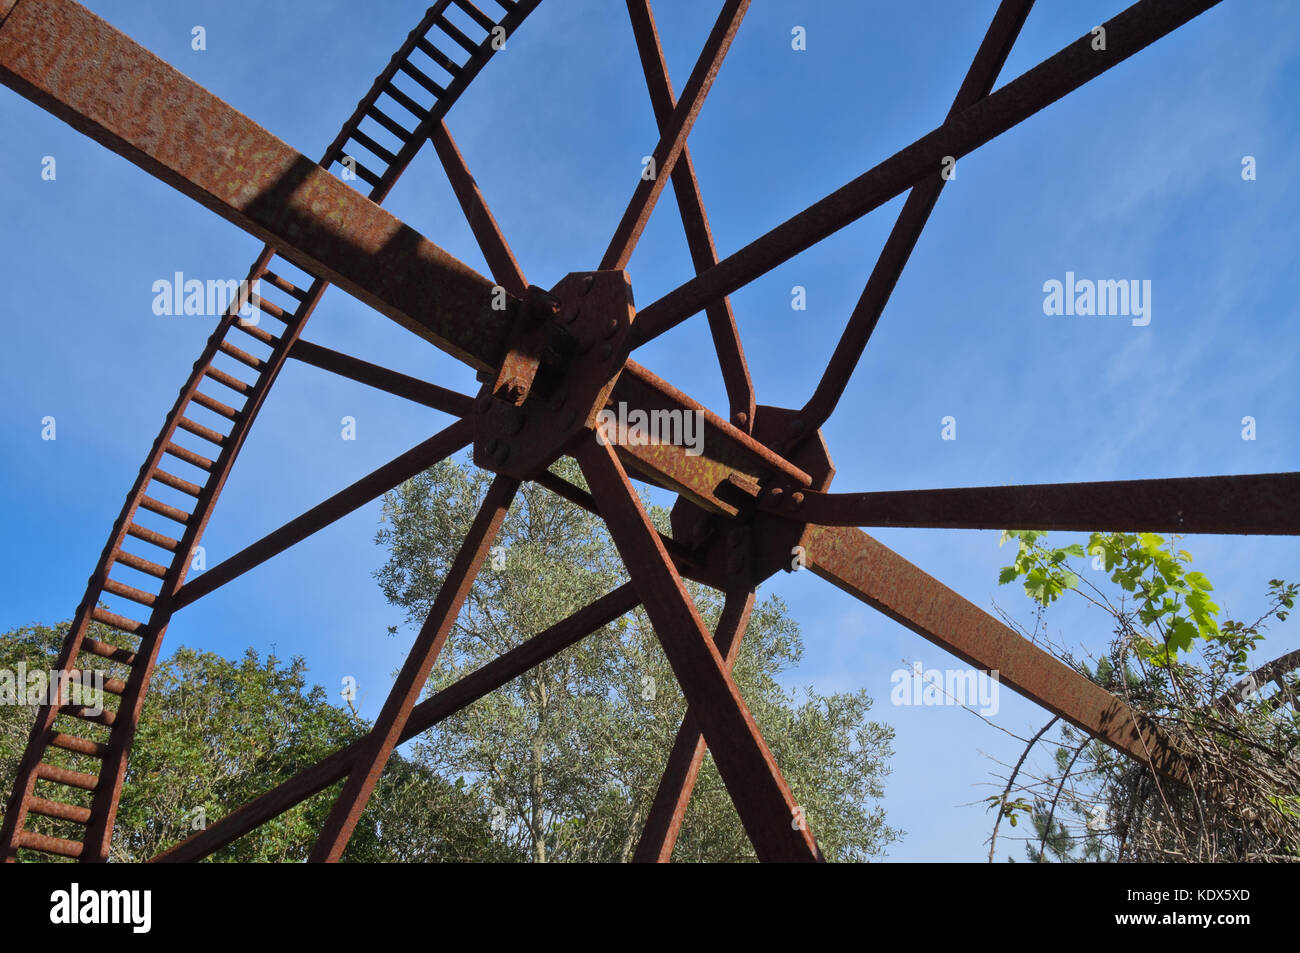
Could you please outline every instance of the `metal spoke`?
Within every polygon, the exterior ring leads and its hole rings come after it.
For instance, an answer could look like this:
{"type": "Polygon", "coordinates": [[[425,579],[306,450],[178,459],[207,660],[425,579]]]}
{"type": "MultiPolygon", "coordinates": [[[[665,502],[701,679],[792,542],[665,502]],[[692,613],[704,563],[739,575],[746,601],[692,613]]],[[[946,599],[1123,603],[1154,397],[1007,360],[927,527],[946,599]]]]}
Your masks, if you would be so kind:
{"type": "Polygon", "coordinates": [[[710,302],[735,291],[939,171],[946,157],[961,158],[1218,3],[1221,0],[1141,0],[1104,24],[1108,40],[1106,52],[1093,51],[1091,32],[828,196],[640,311],[632,333],[633,346],[644,344],[706,307],[710,302]]]}
{"type": "Polygon", "coordinates": [[[300,338],[289,352],[289,357],[353,380],[458,417],[468,416],[473,407],[473,398],[445,388],[304,340],[300,338]]]}
{"type": "MultiPolygon", "coordinates": [[[[812,396],[801,412],[802,439],[815,432],[829,417],[839,400],[947,181],[937,169],[911,191],[890,234],[828,365],[812,396]]],[[[945,121],[950,120],[962,111],[988,95],[1032,8],[1034,0],[1002,0],[989,28],[960,87],[945,121]]]]}
{"type": "MultiPolygon", "coordinates": [[[[708,305],[705,310],[729,401],[731,421],[747,432],[752,430],[755,407],[754,389],[729,297],[725,297],[708,305]]],[[[676,102],[649,0],[626,0],[656,122],[662,135],[671,117],[676,102]]],[[[697,274],[717,265],[717,254],[688,147],[684,144],[678,161],[670,174],[690,253],[697,274]]]]}
{"type": "Polygon", "coordinates": [[[361,751],[308,859],[314,862],[338,862],[379,778],[400,738],[411,712],[425,686],[431,670],[501,526],[519,483],[515,479],[499,476],[492,483],[407,658],[361,751]]]}
{"type": "Polygon", "coordinates": [[[467,421],[458,421],[450,426],[264,537],[180,588],[173,599],[173,612],[190,604],[396,487],[468,445],[472,439],[472,427],[467,421]]]}
{"type": "MultiPolygon", "coordinates": [[[[398,740],[401,744],[430,728],[627,613],[639,603],[634,587],[628,582],[413,707],[398,740]]],[[[152,859],[156,862],[193,862],[204,858],[348,775],[362,754],[366,739],[357,740],[152,859]]]]}
{"type": "Polygon", "coordinates": [[[837,526],[879,526],[964,529],[1038,529],[1047,530],[1300,535],[1300,472],[1225,476],[831,494],[804,490],[799,501],[764,502],[764,508],[793,515],[802,521],[837,526]]]}
{"type": "Polygon", "coordinates": [[[452,137],[444,121],[440,121],[432,130],[429,137],[440,159],[467,220],[492,274],[498,284],[517,297],[523,297],[527,290],[527,283],[522,271],[452,137]]]}
{"type": "Polygon", "coordinates": [[[580,447],[577,456],[600,509],[688,703],[708,741],[718,768],[760,860],[813,861],[821,858],[807,826],[798,822],[802,815],[706,628],[611,447],[600,445],[593,437],[580,447]]]}
{"type": "MultiPolygon", "coordinates": [[[[634,862],[669,862],[707,749],[703,735],[689,708],[677,734],[633,858],[634,862]]],[[[755,592],[751,589],[728,592],[713,640],[728,672],[732,670],[753,608],[755,592]]]]}
{"type": "Polygon", "coordinates": [[[667,122],[663,126],[659,142],[652,154],[652,176],[640,180],[600,264],[600,270],[621,270],[625,267],[648,220],[657,200],[683,149],[689,134],[751,0],[726,0],[677,104],[667,122]]]}
{"type": "Polygon", "coordinates": [[[1000,682],[1168,778],[1180,779],[1186,775],[1179,756],[1155,725],[1114,696],[995,619],[865,533],[858,529],[811,526],[806,549],[807,565],[813,572],[966,662],[997,675],[1000,682]]]}

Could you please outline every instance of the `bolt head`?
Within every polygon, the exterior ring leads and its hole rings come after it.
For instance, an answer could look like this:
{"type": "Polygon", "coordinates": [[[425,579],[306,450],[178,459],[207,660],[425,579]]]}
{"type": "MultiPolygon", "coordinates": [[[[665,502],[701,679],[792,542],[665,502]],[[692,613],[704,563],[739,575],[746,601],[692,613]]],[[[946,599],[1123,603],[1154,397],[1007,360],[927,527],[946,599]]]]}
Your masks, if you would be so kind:
{"type": "Polygon", "coordinates": [[[522,380],[517,377],[510,377],[503,386],[503,393],[507,400],[514,402],[518,402],[524,393],[524,385],[522,380]]]}
{"type": "Polygon", "coordinates": [[[562,309],[562,304],[558,298],[546,292],[541,292],[536,295],[536,308],[534,313],[537,318],[542,320],[554,318],[559,315],[562,309]]]}

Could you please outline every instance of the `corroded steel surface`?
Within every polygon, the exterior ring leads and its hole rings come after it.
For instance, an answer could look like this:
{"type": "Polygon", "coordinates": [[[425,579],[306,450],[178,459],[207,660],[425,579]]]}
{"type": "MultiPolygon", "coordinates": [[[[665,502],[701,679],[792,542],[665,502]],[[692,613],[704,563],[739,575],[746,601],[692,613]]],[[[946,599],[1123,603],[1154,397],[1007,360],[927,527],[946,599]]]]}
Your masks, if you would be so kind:
{"type": "Polygon", "coordinates": [[[234,224],[268,242],[293,263],[338,286],[458,358],[478,368],[496,367],[517,302],[502,311],[491,308],[491,283],[310,160],[79,5],[68,0],[24,0],[0,29],[0,81],[234,224]],[[87,48],[97,51],[92,58],[79,52],[87,48]]]}
{"type": "MultiPolygon", "coordinates": [[[[806,493],[797,515],[803,521],[830,525],[984,529],[1016,528],[1071,531],[1106,530],[1182,533],[1300,534],[1300,473],[1275,473],[1225,476],[853,493],[806,493]]],[[[774,512],[793,512],[787,500],[764,500],[764,506],[774,512]]]]}
{"type": "Polygon", "coordinates": [[[1177,778],[1183,774],[1177,752],[1171,749],[1152,725],[1133,712],[1123,702],[1026,639],[858,529],[814,526],[808,540],[808,566],[812,571],[967,662],[989,672],[998,672],[999,681],[1141,762],[1149,763],[1162,773],[1177,778]]]}
{"type": "Polygon", "coordinates": [[[601,272],[570,275],[549,294],[530,287],[442,118],[492,54],[490,38],[474,41],[444,17],[452,2],[482,28],[513,30],[538,2],[503,3],[499,22],[462,0],[437,0],[390,62],[318,164],[303,156],[70,0],[0,0],[0,81],[269,244],[250,272],[297,301],[289,306],[258,302],[286,327],[278,335],[247,327],[228,313],[193,371],[114,528],[57,664],[67,670],[83,651],[124,661],[133,673],[112,683],[122,698],[120,725],[105,746],[55,730],[55,718],[78,715],[67,707],[42,709],[20,768],[0,844],[8,861],[19,847],[87,860],[105,859],[135,722],[169,616],[475,438],[476,461],[498,475],[371,733],[159,856],[159,860],[197,860],[344,777],[348,779],[311,856],[337,861],[394,747],[643,602],[689,705],[637,852],[638,860],[668,860],[707,742],[760,859],[818,860],[821,853],[729,673],[759,584],[779,569],[813,572],[1160,773],[1181,779],[1184,765],[1156,728],[1109,694],[856,528],[865,525],[1300,534],[1300,474],[832,494],[833,468],[819,427],[836,404],[942,188],[941,160],[966,154],[1213,6],[1217,0],[1142,0],[1105,23],[1108,47],[1099,53],[1087,36],[990,94],[1032,2],[1002,0],[943,125],[719,263],[685,141],[749,3],[726,0],[679,100],[674,97],[648,0],[627,3],[657,129],[656,175],[638,184],[610,243],[601,272]],[[288,356],[460,416],[459,421],[190,583],[184,568],[265,394],[288,356]],[[415,703],[521,480],[531,479],[604,518],[632,581],[433,697],[415,703]],[[800,412],[757,405],[727,295],[874,208],[914,186],[824,376],[800,412]],[[296,337],[330,281],[476,369],[486,385],[476,401],[296,337]],[[377,206],[426,138],[432,141],[499,288],[377,206]],[[730,406],[725,420],[629,358],[627,352],[701,310],[707,311],[730,406]],[[634,315],[624,267],[668,178],[673,184],[697,276],[634,315]],[[595,429],[601,408],[698,416],[703,443],[698,454],[671,441],[598,442],[595,429]],[[653,530],[627,472],[678,494],[671,539],[653,530]],[[418,52],[445,66],[450,61],[425,35],[436,29],[470,55],[445,90],[410,61],[418,52]],[[682,578],[700,580],[728,594],[716,641],[704,628],[682,578]],[[374,191],[364,196],[329,174],[352,142],[371,150],[384,165],[356,169],[374,191]],[[47,743],[104,759],[99,777],[41,763],[47,743]],[[87,826],[83,842],[23,829],[28,812],[87,826]],[[141,637],[135,653],[104,646],[84,634],[91,619],[141,637]],[[95,790],[90,810],[43,797],[36,781],[95,790]],[[163,580],[157,596],[107,578],[116,561],[163,580]],[[95,607],[104,591],[151,607],[147,624],[95,607]],[[565,451],[579,458],[590,493],[541,468],[565,451]],[[179,540],[134,524],[140,506],[182,524],[179,540]],[[145,495],[151,480],[195,497],[192,514],[145,495]],[[276,253],[309,271],[312,287],[298,289],[270,270],[276,253]],[[191,400],[233,422],[227,435],[184,417],[191,400]],[[128,536],[171,552],[168,567],[123,550],[128,536]],[[399,70],[435,95],[424,106],[389,85],[399,70]],[[209,472],[201,486],[160,468],[167,455],[209,472]],[[178,426],[218,447],[211,458],[171,443],[178,426]],[[403,141],[397,153],[385,151],[360,127],[375,120],[403,141]],[[258,373],[250,384],[212,365],[219,351],[258,373]],[[263,358],[224,338],[241,332],[272,350],[263,358]],[[198,389],[211,380],[235,394],[221,401],[198,389]],[[399,108],[417,119],[412,130],[383,110],[399,108]]]}

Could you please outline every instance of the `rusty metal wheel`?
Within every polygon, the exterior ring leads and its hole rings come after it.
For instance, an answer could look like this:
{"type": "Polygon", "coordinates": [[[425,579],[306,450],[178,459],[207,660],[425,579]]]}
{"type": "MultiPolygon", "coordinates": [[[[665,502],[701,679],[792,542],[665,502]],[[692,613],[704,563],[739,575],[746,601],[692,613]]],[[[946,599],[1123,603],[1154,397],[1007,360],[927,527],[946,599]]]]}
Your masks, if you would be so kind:
{"type": "Polygon", "coordinates": [[[106,859],[131,742],[163,635],[173,614],[468,444],[495,480],[370,734],[161,854],[157,860],[198,860],[326,787],[346,779],[310,859],[338,860],[394,747],[630,610],[644,605],[689,705],[635,856],[641,860],[668,860],[705,750],[711,751],[760,860],[818,860],[821,852],[730,675],[758,585],[782,569],[805,568],[1118,749],[1174,780],[1186,770],[1158,730],[1119,701],[870,537],[857,527],[1003,528],[1295,534],[1300,531],[1300,474],[1283,474],[856,493],[830,493],[834,469],[820,429],[836,406],[949,175],[952,163],[1194,18],[1216,0],[1141,0],[1102,25],[1108,40],[1099,51],[1092,32],[995,91],[993,86],[1032,7],[1032,0],[1002,0],[944,120],[934,130],[730,256],[718,260],[685,141],[750,3],[726,0],[679,97],[674,94],[648,0],[626,3],[661,138],[596,270],[570,274],[547,292],[529,285],[442,121],[447,109],[540,0],[438,0],[396,54],[318,163],[308,160],[69,0],[0,1],[0,77],[5,84],[269,244],[249,271],[267,294],[236,299],[197,361],[110,534],[57,663],[65,672],[107,658],[130,672],[107,687],[121,699],[115,711],[96,716],[105,738],[89,737],[86,712],[64,699],[41,710],[14,786],[0,843],[7,861],[25,849],[93,861],[106,859]],[[270,385],[290,357],[455,415],[456,423],[189,582],[188,561],[270,385]],[[626,564],[630,581],[430,699],[418,698],[520,482],[532,480],[602,517],[626,564]],[[804,406],[792,410],[758,404],[728,296],[850,223],[906,192],[906,201],[822,377],[804,406]],[[477,370],[483,389],[473,398],[302,340],[302,327],[330,282],[477,370]],[[493,276],[483,277],[377,207],[426,139],[432,140],[493,276]],[[727,415],[717,415],[631,359],[630,353],[703,310],[726,386],[727,415]],[[672,183],[696,276],[638,311],[624,270],[662,191],[672,183]],[[703,455],[688,454],[680,441],[621,441],[605,414],[616,407],[702,422],[703,455]],[[677,494],[670,539],[655,531],[630,483],[632,477],[677,494]],[[718,632],[707,632],[681,579],[692,578],[726,594],[718,632]],[[581,464],[590,494],[546,469],[566,453],[581,464]],[[130,650],[88,637],[92,621],[134,637],[130,650]],[[85,759],[85,772],[45,762],[51,746],[85,759]],[[279,323],[273,332],[239,319],[249,303],[279,323]],[[58,821],[76,837],[29,830],[32,815],[58,821]],[[151,496],[157,484],[193,499],[186,510],[151,496]],[[137,522],[145,511],[179,526],[171,536],[137,522]],[[194,406],[227,421],[221,429],[192,419],[194,406]],[[129,96],[122,75],[135,76],[153,95],[129,96]],[[196,121],[174,129],[156,103],[196,121]],[[106,597],[137,607],[135,615],[99,607],[106,597]],[[146,588],[121,581],[124,568],[154,581],[146,588]],[[65,787],[89,792],[89,806],[67,801],[65,787]],[[74,41],[96,57],[67,58],[74,41]],[[312,278],[294,283],[280,260],[312,278]]]}

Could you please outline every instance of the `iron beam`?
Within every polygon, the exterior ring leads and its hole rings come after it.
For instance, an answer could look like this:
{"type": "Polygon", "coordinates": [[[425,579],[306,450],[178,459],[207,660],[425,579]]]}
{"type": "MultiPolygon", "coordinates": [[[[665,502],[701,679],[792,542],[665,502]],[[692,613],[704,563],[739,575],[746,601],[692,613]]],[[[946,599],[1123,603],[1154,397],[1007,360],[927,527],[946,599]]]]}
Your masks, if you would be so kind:
{"type": "MultiPolygon", "coordinates": [[[[822,377],[800,415],[804,435],[814,432],[826,422],[839,400],[947,181],[941,170],[933,170],[928,178],[912,189],[872,271],[822,377]]],[[[1034,0],[1002,0],[945,119],[951,119],[989,94],[1031,10],[1034,0]]]]}
{"type": "Polygon", "coordinates": [[[445,388],[304,340],[300,338],[289,351],[289,357],[353,380],[458,417],[467,416],[473,409],[473,398],[445,388]]]}
{"type": "Polygon", "coordinates": [[[632,334],[633,347],[643,344],[706,307],[709,303],[744,286],[804,250],[914,186],[939,169],[946,157],[961,158],[1220,2],[1216,0],[1141,0],[1103,24],[1108,42],[1104,51],[1093,50],[1091,32],[871,169],[642,310],[632,334]]]}
{"type": "Polygon", "coordinates": [[[410,330],[478,369],[494,368],[503,356],[506,336],[519,307],[514,297],[502,311],[492,309],[492,283],[72,0],[22,0],[0,26],[0,82],[229,221],[273,245],[280,254],[312,274],[330,281],[410,330]]]}
{"type": "Polygon", "coordinates": [[[372,729],[363,742],[351,772],[330,813],[308,859],[313,862],[338,862],[399,739],[441,650],[500,529],[519,484],[515,479],[499,476],[492,483],[438,593],[423,625],[372,729]]]}
{"type": "Polygon", "coordinates": [[[760,861],[818,861],[821,855],[796,803],[704,624],[612,448],[601,444],[593,437],[578,449],[578,459],[615,544],[627,568],[684,695],[708,742],[720,773],[760,861]]]}
{"type": "Polygon", "coordinates": [[[1154,724],[1129,706],[858,529],[810,526],[806,549],[807,566],[811,571],[971,665],[997,674],[1000,682],[1139,762],[1176,781],[1187,776],[1182,760],[1154,724]]]}
{"type": "Polygon", "coordinates": [[[457,422],[237,553],[180,588],[172,599],[172,612],[177,611],[220,587],[420,473],[469,444],[472,439],[472,426],[464,420],[457,422]]]}
{"type": "MultiPolygon", "coordinates": [[[[708,304],[705,310],[729,401],[731,422],[747,432],[752,432],[756,404],[754,389],[729,296],[708,304]]],[[[653,110],[661,135],[667,130],[677,103],[649,0],[626,0],[653,110]]],[[[697,274],[717,265],[717,254],[688,146],[683,144],[680,158],[672,170],[671,179],[693,264],[697,274]]]]}
{"type": "MultiPolygon", "coordinates": [[[[633,858],[633,862],[669,862],[708,746],[689,707],[675,739],[633,858]]],[[[732,671],[753,607],[756,592],[747,589],[728,592],[713,640],[728,672],[732,671]]]]}
{"type": "Polygon", "coordinates": [[[649,179],[642,175],[600,265],[598,270],[621,270],[625,268],[660,194],[685,146],[687,138],[748,8],[750,0],[726,0],[699,56],[680,98],[662,129],[659,141],[652,154],[653,165],[649,179]]]}
{"type": "Polygon", "coordinates": [[[761,507],[805,522],[839,526],[879,526],[960,529],[1037,529],[1041,530],[1300,535],[1300,472],[1244,475],[850,493],[821,493],[809,490],[775,499],[766,496],[761,507]]]}

